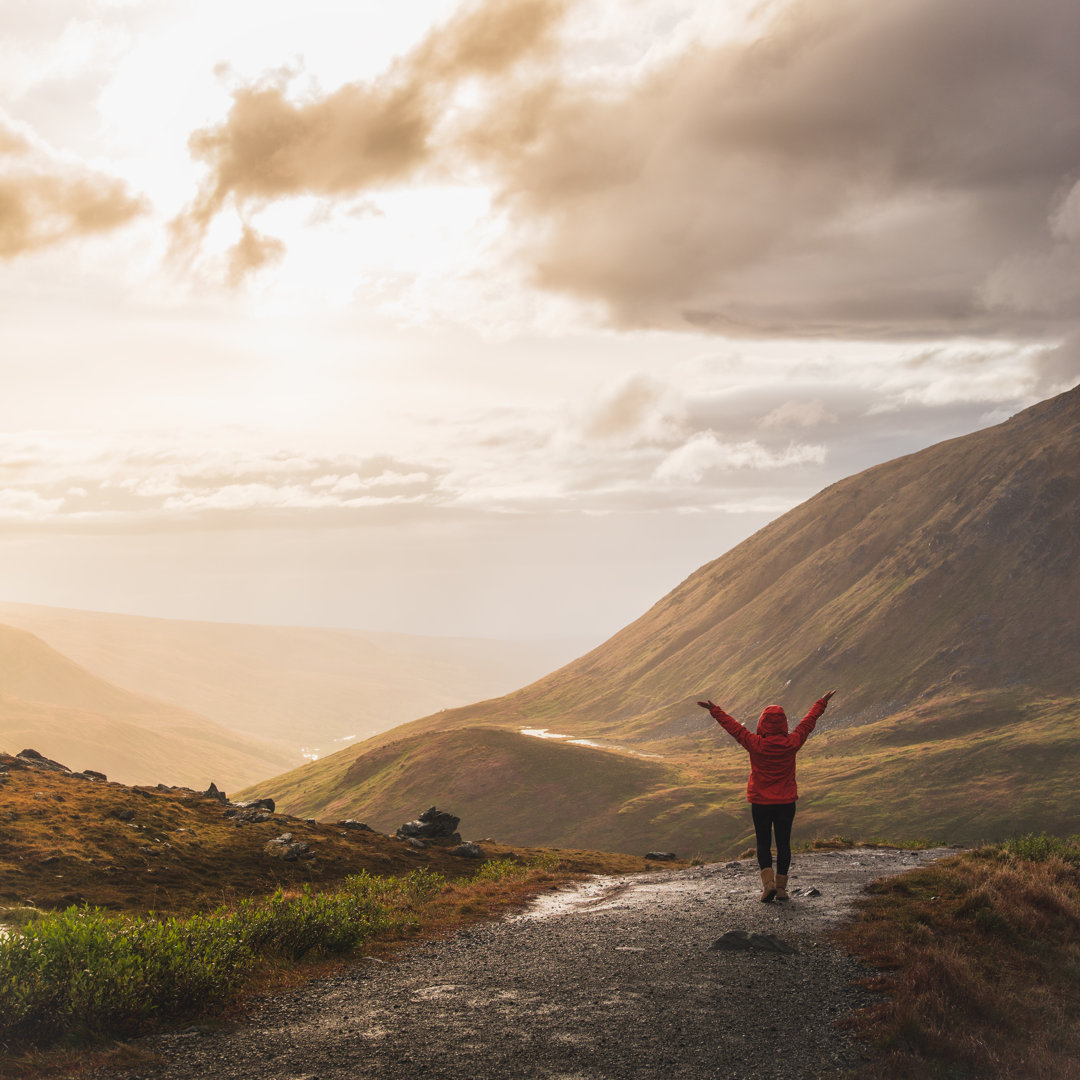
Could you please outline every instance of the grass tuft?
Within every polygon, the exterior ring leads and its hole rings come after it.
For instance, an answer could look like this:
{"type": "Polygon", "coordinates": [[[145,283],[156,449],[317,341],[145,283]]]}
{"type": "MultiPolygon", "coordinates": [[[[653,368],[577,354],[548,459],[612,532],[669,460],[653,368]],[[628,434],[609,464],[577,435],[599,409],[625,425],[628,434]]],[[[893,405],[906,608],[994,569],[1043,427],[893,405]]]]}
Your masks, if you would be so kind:
{"type": "Polygon", "coordinates": [[[1080,852],[1075,841],[1033,834],[980,848],[871,885],[854,922],[838,931],[840,942],[883,973],[867,983],[885,995],[883,1000],[858,1014],[853,1024],[876,1044],[881,1056],[855,1076],[868,1078],[979,1077],[988,1080],[1023,1077],[1027,1080],[1066,1080],[1080,1077],[1080,1010],[1076,990],[1080,959],[1080,852]]]}

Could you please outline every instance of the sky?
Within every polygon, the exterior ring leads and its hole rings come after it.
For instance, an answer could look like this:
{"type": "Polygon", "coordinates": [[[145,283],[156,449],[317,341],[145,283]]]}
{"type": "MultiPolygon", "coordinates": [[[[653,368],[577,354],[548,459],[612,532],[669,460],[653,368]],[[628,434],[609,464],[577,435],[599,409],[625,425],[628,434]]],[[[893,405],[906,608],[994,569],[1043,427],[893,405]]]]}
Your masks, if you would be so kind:
{"type": "Polygon", "coordinates": [[[0,599],[171,617],[490,637],[607,638],[704,564],[832,482],[882,461],[991,424],[1080,382],[1080,6],[1071,0],[714,0],[416,0],[394,5],[368,0],[0,0],[0,599]]]}

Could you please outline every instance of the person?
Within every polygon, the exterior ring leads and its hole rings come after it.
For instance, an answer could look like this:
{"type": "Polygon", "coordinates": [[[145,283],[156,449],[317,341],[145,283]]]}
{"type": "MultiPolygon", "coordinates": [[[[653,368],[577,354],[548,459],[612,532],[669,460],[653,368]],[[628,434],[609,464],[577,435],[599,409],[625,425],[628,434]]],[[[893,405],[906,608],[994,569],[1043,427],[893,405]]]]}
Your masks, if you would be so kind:
{"type": "Polygon", "coordinates": [[[788,901],[787,883],[791,856],[790,841],[798,794],[796,780],[795,756],[806,741],[836,691],[832,690],[817,700],[793,731],[789,733],[786,712],[776,704],[764,708],[754,734],[710,700],[697,702],[750,754],[751,771],[747,789],[756,836],[756,847],[762,885],[761,902],[788,901]],[[775,831],[777,853],[775,876],[772,867],[772,836],[775,831]]]}

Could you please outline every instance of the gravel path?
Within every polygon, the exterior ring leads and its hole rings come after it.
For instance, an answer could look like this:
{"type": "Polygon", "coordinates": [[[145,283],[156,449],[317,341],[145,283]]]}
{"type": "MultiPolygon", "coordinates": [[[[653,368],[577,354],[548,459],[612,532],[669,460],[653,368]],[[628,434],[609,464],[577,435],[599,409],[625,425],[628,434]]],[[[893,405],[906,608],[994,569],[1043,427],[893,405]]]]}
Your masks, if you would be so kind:
{"type": "Polygon", "coordinates": [[[789,905],[761,905],[756,867],[748,861],[621,878],[600,878],[541,899],[526,912],[399,952],[391,962],[360,961],[350,971],[253,1004],[244,1023],[228,1031],[198,1029],[139,1040],[140,1047],[161,1057],[161,1064],[107,1074],[111,1080],[341,1080],[376,1076],[385,1080],[624,1080],[741,1080],[838,1077],[860,1057],[859,1045],[834,1023],[869,1001],[866,992],[850,985],[866,971],[822,937],[866,883],[925,863],[950,851],[903,852],[858,849],[798,855],[789,887],[794,893],[816,888],[820,896],[795,896],[789,905]],[[768,935],[797,952],[710,950],[712,943],[731,930],[768,935]]]}

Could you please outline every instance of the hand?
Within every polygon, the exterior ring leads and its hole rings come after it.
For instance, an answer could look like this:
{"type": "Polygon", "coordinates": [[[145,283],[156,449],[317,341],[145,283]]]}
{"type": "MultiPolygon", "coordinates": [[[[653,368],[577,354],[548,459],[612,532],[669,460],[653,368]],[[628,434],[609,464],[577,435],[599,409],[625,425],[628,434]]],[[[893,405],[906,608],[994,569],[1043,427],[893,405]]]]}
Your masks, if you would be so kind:
{"type": "Polygon", "coordinates": [[[698,701],[697,704],[702,708],[710,710],[717,707],[711,700],[706,700],[704,701],[698,701]]]}
{"type": "Polygon", "coordinates": [[[821,700],[826,703],[834,696],[837,691],[835,689],[829,691],[823,696],[821,700]]]}

